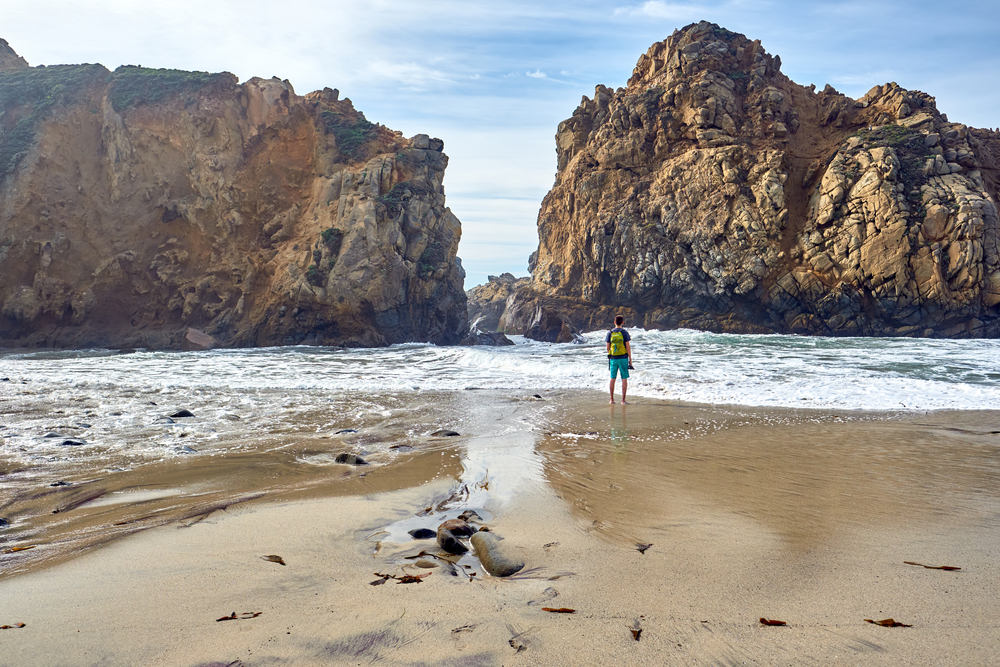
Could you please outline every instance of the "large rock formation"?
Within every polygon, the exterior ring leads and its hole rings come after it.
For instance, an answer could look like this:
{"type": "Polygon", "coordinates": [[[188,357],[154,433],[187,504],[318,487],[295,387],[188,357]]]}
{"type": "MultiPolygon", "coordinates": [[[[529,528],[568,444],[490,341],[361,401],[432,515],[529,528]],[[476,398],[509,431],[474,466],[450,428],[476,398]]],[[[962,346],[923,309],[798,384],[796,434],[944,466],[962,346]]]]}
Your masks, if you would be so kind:
{"type": "Polygon", "coordinates": [[[29,68],[3,41],[0,54],[0,346],[100,346],[161,348],[303,344],[375,346],[405,341],[457,342],[468,329],[463,269],[456,255],[461,233],[460,222],[445,205],[442,180],[448,160],[441,141],[421,134],[410,139],[368,120],[333,89],[297,96],[289,81],[252,79],[240,85],[234,75],[123,67],[111,72],[98,64],[29,68]]]}
{"type": "MultiPolygon", "coordinates": [[[[466,292],[468,300],[470,315],[470,326],[485,331],[497,331],[502,329],[501,320],[507,309],[508,301],[511,297],[525,288],[530,287],[531,278],[516,278],[513,274],[505,273],[499,276],[489,275],[487,283],[474,287],[466,292]]],[[[511,307],[515,306],[512,300],[511,307]]]]}
{"type": "MultiPolygon", "coordinates": [[[[557,318],[578,329],[606,328],[611,312],[624,311],[633,324],[653,328],[687,327],[730,332],[788,332],[835,335],[997,336],[1000,332],[1000,223],[996,201],[1000,179],[1000,134],[947,121],[930,96],[891,84],[877,86],[857,101],[829,87],[820,92],[794,83],[780,72],[780,61],[743,36],[704,22],[680,30],[642,55],[626,88],[598,87],[556,131],[559,172],[554,187],[544,199],[538,219],[539,247],[530,260],[532,284],[515,290],[498,325],[509,333],[525,333],[538,318],[557,318]]],[[[478,300],[471,308],[473,318],[481,312],[478,300]]]]}

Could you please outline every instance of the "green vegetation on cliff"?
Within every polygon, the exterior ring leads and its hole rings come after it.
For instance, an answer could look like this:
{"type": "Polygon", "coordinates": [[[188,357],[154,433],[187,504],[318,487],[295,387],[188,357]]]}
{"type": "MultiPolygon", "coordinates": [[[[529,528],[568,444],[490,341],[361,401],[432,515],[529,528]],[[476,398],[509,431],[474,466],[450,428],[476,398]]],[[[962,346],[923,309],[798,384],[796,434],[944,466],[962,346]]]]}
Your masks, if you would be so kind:
{"type": "Polygon", "coordinates": [[[439,241],[434,241],[424,250],[419,259],[418,266],[418,276],[425,280],[429,279],[434,272],[446,259],[445,249],[439,241]]]}
{"type": "Polygon", "coordinates": [[[389,216],[395,218],[404,206],[404,197],[425,196],[432,194],[432,191],[426,187],[410,181],[403,181],[394,185],[390,191],[377,197],[376,201],[386,206],[389,216]]]}
{"type": "Polygon", "coordinates": [[[108,85],[108,97],[114,110],[119,113],[139,105],[155,103],[171,95],[192,92],[208,85],[233,79],[232,74],[144,68],[133,66],[121,66],[112,73],[100,64],[83,64],[27,68],[0,73],[0,179],[12,172],[34,143],[38,124],[49,116],[55,107],[80,102],[84,97],[85,91],[91,84],[108,85]]]}
{"type": "Polygon", "coordinates": [[[321,231],[320,239],[315,242],[312,255],[314,263],[309,266],[305,274],[308,282],[316,286],[323,286],[330,272],[336,264],[344,235],[343,229],[331,227],[321,231]],[[324,265],[322,261],[324,253],[320,246],[321,244],[327,248],[328,257],[324,265]]]}
{"type": "Polygon", "coordinates": [[[206,86],[231,79],[233,75],[226,73],[211,73],[205,72],[146,68],[128,65],[117,68],[113,73],[108,96],[114,110],[119,113],[144,104],[154,104],[171,95],[194,91],[206,86]]]}
{"type": "MultiPolygon", "coordinates": [[[[864,148],[889,147],[894,149],[900,164],[900,179],[904,186],[904,193],[916,217],[922,218],[926,212],[920,195],[920,187],[926,180],[923,170],[925,162],[928,158],[932,158],[924,142],[925,135],[915,129],[891,123],[882,126],[856,131],[852,136],[861,137],[864,148]]],[[[847,174],[854,179],[859,175],[860,171],[854,171],[847,174]]],[[[854,152],[861,150],[860,146],[854,152]]]]}
{"type": "Polygon", "coordinates": [[[107,69],[100,65],[83,64],[28,68],[0,73],[0,179],[12,172],[34,143],[37,124],[47,118],[55,106],[71,104],[82,99],[84,91],[90,84],[106,82],[110,74],[107,69]]]}
{"type": "Polygon", "coordinates": [[[346,118],[344,114],[333,111],[326,110],[321,112],[321,118],[326,132],[333,135],[339,152],[346,157],[356,161],[364,157],[363,149],[366,143],[375,137],[377,125],[364,118],[363,114],[358,114],[357,118],[346,118]]]}

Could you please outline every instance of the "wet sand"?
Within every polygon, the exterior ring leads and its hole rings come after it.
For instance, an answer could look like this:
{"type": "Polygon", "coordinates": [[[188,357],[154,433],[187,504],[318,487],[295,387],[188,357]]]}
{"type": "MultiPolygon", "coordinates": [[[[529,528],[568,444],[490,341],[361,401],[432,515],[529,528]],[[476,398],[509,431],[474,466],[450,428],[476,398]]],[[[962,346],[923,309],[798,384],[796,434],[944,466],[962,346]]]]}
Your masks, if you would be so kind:
{"type": "Polygon", "coordinates": [[[102,545],[69,560],[0,580],[0,625],[26,624],[24,628],[0,630],[0,665],[327,665],[379,663],[405,665],[577,665],[581,664],[800,665],[998,664],[1000,565],[1000,412],[879,414],[688,406],[638,399],[632,405],[609,407],[599,392],[552,392],[536,403],[492,393],[471,392],[462,437],[412,453],[338,488],[336,498],[318,491],[238,504],[192,521],[177,521],[102,545]],[[461,559],[456,577],[436,567],[422,583],[371,585],[375,574],[423,573],[406,558],[434,544],[407,540],[406,529],[435,525],[467,508],[474,509],[524,556],[527,570],[509,579],[490,578],[471,557],[461,559]],[[880,628],[863,620],[891,618],[913,627],[880,628]],[[926,569],[903,561],[960,567],[957,571],[926,569]],[[575,614],[546,613],[541,607],[573,607],[575,614]],[[760,617],[785,621],[786,627],[764,627],[760,617]],[[233,612],[261,615],[218,622],[233,612]],[[286,566],[260,558],[280,554],[286,566]],[[631,630],[637,620],[643,632],[637,642],[631,630]]]}

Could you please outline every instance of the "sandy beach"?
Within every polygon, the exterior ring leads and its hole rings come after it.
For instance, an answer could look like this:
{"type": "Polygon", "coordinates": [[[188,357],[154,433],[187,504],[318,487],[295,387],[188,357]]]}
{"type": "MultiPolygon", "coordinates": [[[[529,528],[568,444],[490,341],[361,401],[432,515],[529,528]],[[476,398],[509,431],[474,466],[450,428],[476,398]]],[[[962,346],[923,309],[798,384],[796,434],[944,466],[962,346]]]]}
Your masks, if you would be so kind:
{"type": "Polygon", "coordinates": [[[276,499],[266,497],[153,528],[0,580],[0,625],[25,625],[0,631],[0,666],[159,665],[186,667],[214,665],[883,665],[1000,664],[1000,608],[998,595],[1000,540],[1000,412],[872,413],[780,410],[684,405],[639,398],[630,406],[608,406],[600,392],[552,392],[534,403],[486,392],[460,436],[332,483],[276,499]],[[512,578],[491,578],[469,554],[454,567],[419,568],[406,556],[440,551],[433,541],[408,540],[406,530],[436,525],[470,507],[523,556],[527,567],[512,578]],[[381,574],[428,573],[419,583],[371,585],[381,574]],[[890,618],[913,627],[883,627],[864,621],[890,618]],[[785,621],[784,627],[762,626],[760,618],[785,621]],[[576,613],[553,613],[542,608],[570,608],[576,613]],[[905,562],[960,569],[931,569],[905,562]],[[261,558],[279,555],[286,565],[261,558]]]}

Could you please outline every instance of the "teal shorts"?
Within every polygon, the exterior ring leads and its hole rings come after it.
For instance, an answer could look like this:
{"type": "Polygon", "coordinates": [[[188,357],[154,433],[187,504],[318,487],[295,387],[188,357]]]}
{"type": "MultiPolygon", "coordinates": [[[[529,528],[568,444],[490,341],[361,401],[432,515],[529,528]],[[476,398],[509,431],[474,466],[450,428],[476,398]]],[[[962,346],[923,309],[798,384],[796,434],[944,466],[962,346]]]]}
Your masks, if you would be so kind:
{"type": "Polygon", "coordinates": [[[621,358],[613,358],[609,359],[610,371],[610,377],[615,380],[618,376],[618,372],[620,371],[622,379],[629,379],[629,371],[628,369],[629,361],[627,357],[623,357],[621,358]]]}

